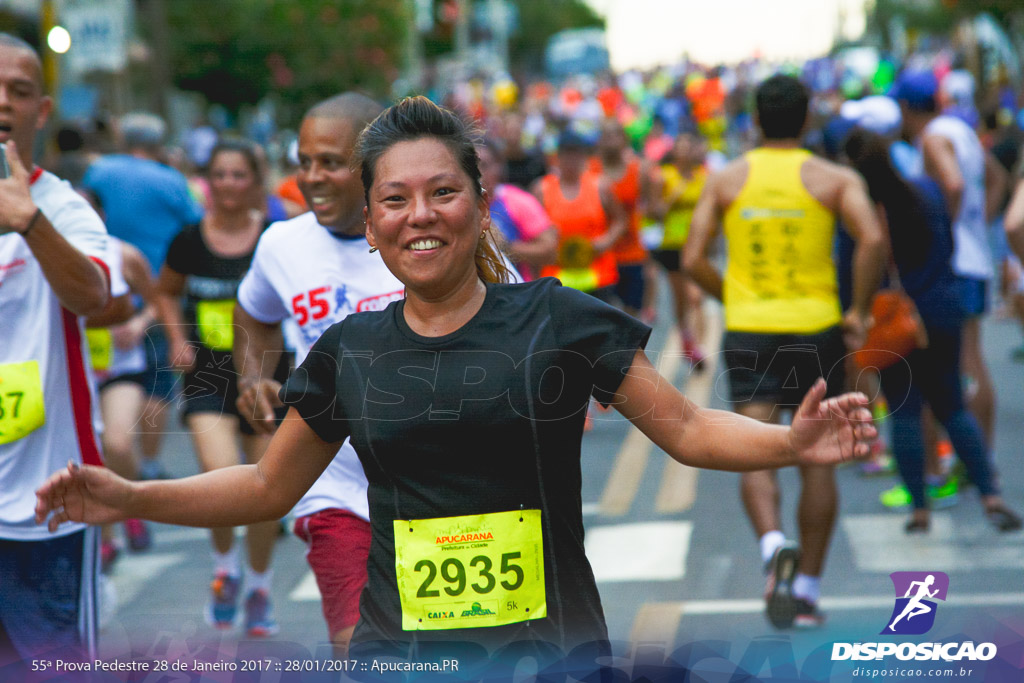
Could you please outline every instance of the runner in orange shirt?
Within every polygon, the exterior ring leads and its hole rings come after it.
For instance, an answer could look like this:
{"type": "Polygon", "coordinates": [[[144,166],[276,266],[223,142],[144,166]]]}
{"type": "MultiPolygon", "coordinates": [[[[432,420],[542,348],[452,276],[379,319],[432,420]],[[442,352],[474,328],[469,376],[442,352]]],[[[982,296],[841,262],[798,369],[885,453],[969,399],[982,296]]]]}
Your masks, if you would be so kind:
{"type": "Polygon", "coordinates": [[[598,175],[586,172],[590,143],[577,132],[567,129],[559,135],[558,171],[540,178],[533,188],[559,233],[558,263],[542,269],[541,276],[555,276],[565,285],[588,293],[604,301],[614,301],[614,287],[619,279],[613,247],[626,230],[625,216],[622,206],[615,198],[608,184],[598,175]]]}
{"type": "Polygon", "coordinates": [[[616,200],[622,205],[626,220],[625,234],[615,243],[613,250],[616,259],[619,279],[615,292],[627,312],[637,318],[644,307],[645,293],[644,267],[649,255],[639,238],[639,203],[643,194],[641,186],[648,174],[647,165],[630,148],[623,126],[617,120],[609,118],[602,122],[597,155],[591,159],[590,169],[607,183],[616,200]]]}

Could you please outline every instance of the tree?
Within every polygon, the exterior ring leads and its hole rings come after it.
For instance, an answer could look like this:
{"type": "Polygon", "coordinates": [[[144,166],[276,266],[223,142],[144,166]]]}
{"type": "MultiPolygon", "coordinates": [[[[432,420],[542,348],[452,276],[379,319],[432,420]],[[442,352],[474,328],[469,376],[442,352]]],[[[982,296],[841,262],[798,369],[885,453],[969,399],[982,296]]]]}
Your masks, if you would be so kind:
{"type": "Polygon", "coordinates": [[[355,89],[377,96],[385,96],[400,70],[405,32],[409,25],[406,0],[187,0],[167,2],[173,81],[178,88],[202,93],[209,102],[220,104],[235,113],[243,105],[255,103],[269,93],[278,93],[294,118],[316,101],[345,90],[355,89]]]}

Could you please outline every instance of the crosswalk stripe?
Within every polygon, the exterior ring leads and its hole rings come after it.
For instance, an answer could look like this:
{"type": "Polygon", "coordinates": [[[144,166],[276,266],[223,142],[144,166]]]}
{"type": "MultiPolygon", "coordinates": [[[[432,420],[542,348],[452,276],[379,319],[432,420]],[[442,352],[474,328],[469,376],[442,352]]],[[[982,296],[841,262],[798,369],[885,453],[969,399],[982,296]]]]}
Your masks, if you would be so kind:
{"type": "Polygon", "coordinates": [[[668,651],[673,644],[683,614],[683,610],[678,603],[666,602],[659,603],[644,603],[637,612],[630,636],[630,641],[635,644],[643,643],[648,644],[659,644],[663,650],[668,651]]]}
{"type": "MultiPolygon", "coordinates": [[[[696,500],[697,484],[699,470],[686,466],[670,458],[666,458],[660,487],[655,500],[656,511],[661,514],[672,514],[684,512],[691,509],[696,500]]],[[[702,347],[709,355],[701,372],[691,374],[686,384],[685,394],[688,399],[700,407],[709,407],[711,394],[717,372],[718,354],[714,352],[720,347],[722,334],[720,308],[707,306],[705,310],[707,332],[701,342],[702,347]]],[[[674,333],[672,338],[679,338],[674,333]]]]}
{"type": "Polygon", "coordinates": [[[967,522],[962,511],[956,519],[950,512],[934,512],[931,517],[929,534],[909,535],[903,531],[904,518],[900,515],[886,514],[844,514],[840,520],[846,538],[851,547],[857,569],[862,572],[887,573],[902,570],[913,571],[925,567],[938,571],[972,571],[980,569],[1018,569],[1024,565],[1024,538],[1019,535],[998,535],[981,522],[976,525],[967,522]],[[987,539],[983,546],[979,543],[980,539],[987,539]]]}
{"type": "Polygon", "coordinates": [[[629,511],[638,491],[646,469],[652,445],[649,439],[640,430],[630,429],[615,459],[615,463],[609,476],[600,503],[600,513],[607,517],[621,517],[629,511]]]}
{"type": "Polygon", "coordinates": [[[590,527],[587,531],[585,550],[597,582],[648,581],[678,580],[684,577],[693,524],[688,521],[672,522],[651,522],[590,527]]]}
{"type": "MultiPolygon", "coordinates": [[[[608,517],[621,517],[629,511],[635,499],[645,472],[653,444],[643,433],[636,429],[630,429],[620,447],[600,501],[602,515],[608,517]]],[[[658,369],[663,376],[672,377],[678,370],[680,363],[680,344],[677,334],[670,333],[665,347],[659,352],[658,369]]]]}
{"type": "Polygon", "coordinates": [[[112,581],[116,591],[118,603],[124,605],[131,603],[149,581],[155,579],[164,571],[171,567],[183,563],[186,559],[186,554],[181,552],[173,553],[151,553],[122,556],[115,566],[112,577],[112,581]]]}
{"type": "Polygon", "coordinates": [[[296,586],[289,594],[288,599],[296,602],[315,601],[319,601],[321,597],[315,577],[312,571],[307,571],[300,582],[296,586]]]}

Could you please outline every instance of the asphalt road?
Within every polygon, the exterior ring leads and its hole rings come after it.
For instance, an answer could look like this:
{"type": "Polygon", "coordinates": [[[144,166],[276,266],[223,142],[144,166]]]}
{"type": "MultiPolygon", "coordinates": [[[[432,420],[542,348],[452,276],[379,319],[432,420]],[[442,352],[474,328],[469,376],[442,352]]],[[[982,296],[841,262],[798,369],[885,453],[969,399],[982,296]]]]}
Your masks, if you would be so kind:
{"type": "MultiPolygon", "coordinates": [[[[800,632],[774,630],[763,617],[763,578],[757,546],[738,499],[738,474],[691,470],[675,464],[614,413],[598,415],[594,429],[584,437],[584,494],[588,552],[597,575],[619,669],[632,679],[679,680],[685,664],[693,681],[770,680],[859,680],[869,674],[856,667],[907,668],[908,662],[831,662],[833,643],[887,640],[879,635],[895,604],[890,571],[945,571],[950,581],[947,600],[939,605],[931,632],[908,640],[993,642],[1000,647],[997,659],[987,663],[910,662],[909,671],[879,680],[1024,681],[1024,533],[999,534],[985,521],[974,489],[962,493],[959,505],[935,513],[930,534],[907,537],[901,529],[907,513],[884,510],[877,498],[896,478],[862,476],[856,464],[839,468],[841,509],[822,586],[822,607],[829,618],[822,629],[800,632]]],[[[122,557],[111,578],[117,606],[106,604],[109,613],[101,636],[101,656],[117,661],[144,658],[191,662],[195,657],[234,662],[248,655],[305,661],[326,658],[330,653],[315,584],[303,557],[304,545],[291,535],[282,535],[275,552],[274,600],[281,633],[259,644],[244,640],[240,631],[217,632],[202,617],[212,572],[206,531],[157,525],[151,551],[122,557]]],[[[1024,366],[1010,361],[1010,349],[1021,344],[1021,330],[1011,321],[989,319],[984,326],[984,348],[998,391],[998,435],[994,449],[1007,502],[1024,511],[1024,468],[1019,467],[1024,437],[1024,366]]],[[[695,377],[680,363],[663,314],[650,343],[663,368],[690,397],[704,405],[722,406],[715,367],[695,377]]],[[[196,472],[188,437],[179,428],[167,436],[162,456],[166,468],[177,477],[196,472]]],[[[798,477],[795,471],[780,472],[787,532],[794,534],[798,477]]],[[[137,680],[237,680],[238,674],[179,673],[177,678],[137,680]]],[[[261,674],[251,680],[282,680],[279,672],[261,674]]]]}

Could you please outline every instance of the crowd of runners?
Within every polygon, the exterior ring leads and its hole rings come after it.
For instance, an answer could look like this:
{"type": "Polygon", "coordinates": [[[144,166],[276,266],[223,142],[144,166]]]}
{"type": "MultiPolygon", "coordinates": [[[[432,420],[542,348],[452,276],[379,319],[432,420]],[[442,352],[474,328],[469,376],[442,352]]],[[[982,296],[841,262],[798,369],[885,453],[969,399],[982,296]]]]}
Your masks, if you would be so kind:
{"type": "Polygon", "coordinates": [[[996,397],[981,351],[981,322],[992,312],[1024,319],[1024,181],[1019,181],[1021,126],[1014,92],[974,93],[971,76],[940,58],[915,60],[887,79],[851,84],[823,77],[821,63],[793,73],[691,68],[454,94],[440,107],[416,97],[387,108],[360,94],[337,94],[305,112],[287,170],[277,168],[258,144],[225,133],[192,138],[186,154],[173,154],[164,121],[147,113],[124,116],[110,132],[62,130],[64,154],[51,164],[67,182],[33,164],[31,149],[50,111],[35,51],[18,39],[0,33],[0,133],[11,175],[0,184],[0,664],[60,646],[95,655],[98,587],[124,552],[143,552],[161,541],[145,520],[212,528],[205,616],[211,625],[263,638],[279,631],[272,610],[273,549],[283,521],[306,543],[334,650],[401,656],[456,637],[495,647],[521,639],[605,653],[607,632],[593,575],[584,555],[579,466],[592,413],[612,405],[673,458],[695,466],[741,471],[737,501],[754,531],[751,552],[764,567],[766,616],[776,629],[820,627],[820,583],[839,510],[834,468],[856,456],[865,475],[899,475],[878,505],[910,511],[906,534],[929,533],[931,509],[953,505],[970,485],[996,531],[1018,532],[1022,518],[1001,496],[993,447],[996,397]],[[725,423],[659,380],[643,351],[654,320],[670,319],[691,373],[705,372],[708,297],[724,304],[723,356],[734,417],[725,423]],[[872,300],[882,284],[900,286],[915,304],[928,342],[884,369],[865,371],[852,360],[872,325],[872,300]],[[168,419],[187,426],[202,476],[169,480],[157,457],[168,419]],[[499,615],[480,607],[430,623],[452,605],[446,595],[517,596],[516,609],[499,615]],[[795,527],[781,519],[776,467],[799,466],[801,487],[795,527]],[[432,538],[488,539],[475,552],[441,554],[432,538]],[[561,388],[544,384],[550,367],[562,370],[561,388]],[[667,287],[671,308],[659,311],[657,287],[667,287]],[[234,527],[245,525],[246,544],[236,546],[234,527]],[[654,407],[680,420],[653,420],[654,407]]]}

